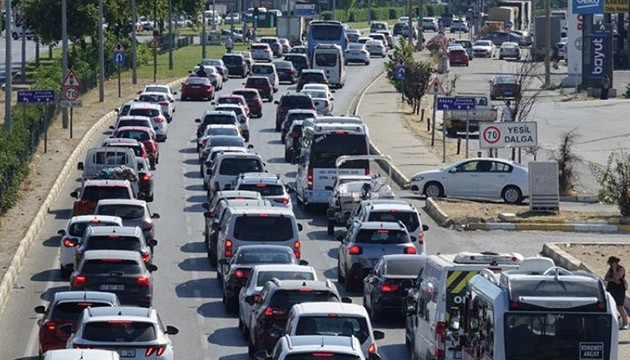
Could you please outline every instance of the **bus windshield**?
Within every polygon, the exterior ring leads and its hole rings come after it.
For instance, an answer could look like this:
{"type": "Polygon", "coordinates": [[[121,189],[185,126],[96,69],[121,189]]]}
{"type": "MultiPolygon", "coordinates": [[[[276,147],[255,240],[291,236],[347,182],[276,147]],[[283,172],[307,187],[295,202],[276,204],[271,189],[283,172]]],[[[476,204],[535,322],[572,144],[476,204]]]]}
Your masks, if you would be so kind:
{"type": "Polygon", "coordinates": [[[506,359],[513,360],[540,360],[547,359],[562,360],[585,359],[610,359],[611,341],[611,314],[557,313],[541,313],[505,313],[505,331],[504,331],[506,359]]]}
{"type": "MultiPolygon", "coordinates": [[[[315,168],[335,168],[335,162],[338,157],[344,155],[368,155],[368,141],[365,135],[331,134],[322,134],[314,137],[311,149],[311,166],[315,168]]],[[[369,165],[367,161],[350,161],[342,165],[343,168],[367,168],[369,165]]]]}

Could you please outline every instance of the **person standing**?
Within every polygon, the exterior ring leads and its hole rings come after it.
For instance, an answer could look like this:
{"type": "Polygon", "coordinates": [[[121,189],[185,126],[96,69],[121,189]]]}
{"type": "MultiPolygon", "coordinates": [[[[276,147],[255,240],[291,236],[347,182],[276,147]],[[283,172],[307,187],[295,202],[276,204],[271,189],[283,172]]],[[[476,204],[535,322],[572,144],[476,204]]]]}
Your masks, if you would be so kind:
{"type": "Polygon", "coordinates": [[[604,77],[602,81],[602,85],[601,89],[600,98],[601,100],[605,100],[608,99],[609,93],[609,89],[611,84],[610,79],[608,76],[609,75],[604,75],[604,77]]]}
{"type": "Polygon", "coordinates": [[[511,105],[511,104],[510,100],[506,101],[506,104],[502,110],[501,115],[501,121],[504,122],[513,122],[514,120],[514,111],[511,105]]]}
{"type": "Polygon", "coordinates": [[[610,256],[607,261],[609,268],[604,278],[607,283],[606,290],[611,294],[614,299],[616,304],[616,308],[622,319],[623,323],[620,327],[621,330],[625,330],[629,328],[628,316],[624,307],[625,295],[627,288],[625,277],[625,268],[619,264],[620,262],[620,258],[614,256],[610,256]]]}
{"type": "Polygon", "coordinates": [[[228,37],[225,44],[226,51],[228,54],[232,52],[233,46],[233,42],[231,37],[228,37]]]}

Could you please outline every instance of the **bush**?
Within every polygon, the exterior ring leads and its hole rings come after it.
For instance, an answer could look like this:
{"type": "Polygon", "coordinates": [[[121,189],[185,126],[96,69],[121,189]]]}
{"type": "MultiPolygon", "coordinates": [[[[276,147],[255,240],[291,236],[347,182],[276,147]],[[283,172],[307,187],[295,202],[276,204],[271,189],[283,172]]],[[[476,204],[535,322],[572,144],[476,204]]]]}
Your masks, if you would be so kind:
{"type": "Polygon", "coordinates": [[[617,204],[622,216],[630,216],[630,154],[624,151],[611,153],[608,158],[606,169],[602,170],[591,165],[591,170],[596,179],[602,186],[599,195],[601,200],[617,204]]]}
{"type": "Polygon", "coordinates": [[[373,20],[388,20],[389,18],[389,9],[387,8],[371,8],[370,11],[370,19],[373,20]]]}
{"type": "Polygon", "coordinates": [[[554,160],[558,161],[558,168],[559,172],[558,176],[559,182],[559,190],[561,194],[568,194],[574,187],[574,182],[576,178],[576,175],[574,171],[574,166],[579,160],[573,149],[577,136],[576,130],[574,128],[573,130],[566,132],[562,135],[561,143],[559,148],[553,155],[554,160]]]}
{"type": "Polygon", "coordinates": [[[367,9],[349,9],[348,12],[348,22],[360,22],[367,21],[368,19],[367,13],[367,9]]]}

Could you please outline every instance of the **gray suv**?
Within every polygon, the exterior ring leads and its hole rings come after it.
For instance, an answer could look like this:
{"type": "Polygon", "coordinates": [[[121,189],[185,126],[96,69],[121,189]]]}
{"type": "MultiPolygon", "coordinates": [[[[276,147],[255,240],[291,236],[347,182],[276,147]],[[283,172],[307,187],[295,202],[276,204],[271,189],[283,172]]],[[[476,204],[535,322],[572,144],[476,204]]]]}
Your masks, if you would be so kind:
{"type": "Polygon", "coordinates": [[[383,255],[394,254],[417,254],[417,250],[403,222],[356,222],[352,223],[345,237],[341,236],[337,238],[341,242],[338,252],[338,279],[340,283],[345,282],[345,287],[347,291],[359,290],[364,277],[368,275],[378,261],[383,255]]]}

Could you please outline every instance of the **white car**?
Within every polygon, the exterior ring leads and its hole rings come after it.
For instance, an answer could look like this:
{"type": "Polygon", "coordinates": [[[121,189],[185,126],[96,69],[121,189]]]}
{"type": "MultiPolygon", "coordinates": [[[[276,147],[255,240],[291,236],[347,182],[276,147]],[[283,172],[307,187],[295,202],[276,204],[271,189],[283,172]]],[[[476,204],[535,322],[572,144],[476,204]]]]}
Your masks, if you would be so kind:
{"type": "Polygon", "coordinates": [[[365,45],[370,54],[370,56],[376,56],[385,57],[387,54],[387,49],[381,40],[378,40],[372,39],[367,41],[366,41],[365,45]]]}
{"type": "Polygon", "coordinates": [[[145,92],[155,92],[166,93],[168,96],[171,102],[175,102],[175,95],[177,95],[177,92],[172,90],[171,86],[160,84],[149,84],[144,87],[142,91],[138,93],[141,94],[145,92]]]}
{"type": "Polygon", "coordinates": [[[95,349],[60,349],[54,350],[47,351],[44,355],[42,359],[45,360],[58,360],[79,359],[102,360],[120,360],[120,357],[118,353],[114,351],[95,349]]]}
{"type": "Polygon", "coordinates": [[[312,89],[308,89],[306,90],[302,90],[301,92],[310,96],[316,109],[318,115],[331,115],[334,107],[334,104],[332,95],[329,91],[312,89]]]}
{"type": "Polygon", "coordinates": [[[271,264],[267,265],[258,265],[253,267],[250,273],[247,283],[241,289],[239,295],[239,328],[242,332],[245,338],[249,338],[248,334],[250,327],[252,305],[245,300],[253,295],[254,300],[259,300],[259,294],[266,282],[274,278],[281,280],[295,279],[299,277],[304,280],[318,280],[317,271],[311,266],[280,264],[271,264]]]}
{"type": "Polygon", "coordinates": [[[425,31],[430,31],[437,32],[439,28],[438,23],[438,21],[433,17],[423,17],[422,20],[422,30],[425,31]]]}
{"type": "Polygon", "coordinates": [[[285,335],[278,340],[272,354],[267,354],[265,350],[261,350],[255,353],[255,360],[273,360],[304,359],[341,359],[364,360],[380,360],[380,356],[373,354],[373,356],[365,357],[360,349],[360,342],[356,337],[332,336],[293,336],[285,335]]]}
{"type": "Polygon", "coordinates": [[[142,116],[147,117],[150,119],[152,127],[156,134],[157,140],[161,142],[166,141],[168,134],[168,118],[163,114],[161,105],[152,103],[142,102],[134,102],[129,109],[128,116],[142,116]]]}
{"type": "Polygon", "coordinates": [[[251,75],[258,76],[264,76],[268,78],[271,85],[274,93],[278,91],[279,87],[279,77],[276,70],[274,63],[255,63],[251,69],[251,75]]]}
{"type": "Polygon", "coordinates": [[[431,197],[442,197],[447,196],[492,199],[501,199],[510,204],[519,204],[523,198],[529,196],[528,169],[521,165],[511,161],[494,158],[473,158],[460,161],[440,169],[426,171],[415,174],[411,179],[410,184],[411,189],[414,193],[431,197]]]}
{"type": "Polygon", "coordinates": [[[199,151],[205,147],[205,144],[210,137],[216,135],[240,135],[240,130],[237,125],[219,124],[210,124],[212,125],[207,125],[202,134],[198,139],[198,143],[197,150],[199,151]]]}
{"type": "Polygon", "coordinates": [[[346,64],[353,63],[362,63],[366,65],[370,65],[370,54],[365,45],[360,43],[350,43],[345,51],[345,60],[346,64]]]}
{"type": "Polygon", "coordinates": [[[499,50],[499,59],[509,58],[513,58],[520,61],[521,57],[520,48],[518,43],[514,42],[503,42],[499,50]]]}
{"type": "Polygon", "coordinates": [[[58,230],[57,234],[61,236],[61,240],[59,256],[60,266],[60,273],[63,278],[68,278],[74,269],[74,264],[76,257],[76,251],[85,230],[89,226],[123,226],[123,222],[121,218],[117,216],[95,215],[82,215],[73,217],[67,222],[65,229],[58,230]]]}
{"type": "Polygon", "coordinates": [[[250,137],[249,118],[247,113],[243,106],[238,104],[223,104],[215,106],[214,110],[219,111],[231,111],[235,113],[238,119],[238,125],[241,136],[245,139],[246,142],[249,142],[250,137]]]}
{"type": "Polygon", "coordinates": [[[166,117],[168,122],[172,121],[174,110],[174,102],[169,101],[168,95],[164,93],[150,92],[145,92],[140,94],[136,101],[140,102],[144,102],[156,104],[160,105],[162,112],[166,117]]]}
{"type": "Polygon", "coordinates": [[[475,57],[487,57],[489,58],[493,56],[494,49],[495,47],[492,41],[490,40],[477,40],[473,45],[472,49],[474,58],[475,57]]]}
{"type": "Polygon", "coordinates": [[[331,93],[335,91],[330,89],[328,85],[329,84],[310,83],[308,84],[303,85],[302,90],[319,90],[326,91],[331,93]]]}
{"type": "Polygon", "coordinates": [[[217,146],[212,149],[208,154],[205,160],[201,164],[201,171],[203,175],[203,189],[208,190],[211,177],[212,177],[212,169],[217,156],[224,153],[247,153],[247,149],[245,147],[227,146],[217,146]]]}
{"type": "MultiPolygon", "coordinates": [[[[223,87],[223,77],[216,68],[217,67],[212,66],[208,66],[204,65],[204,70],[207,74],[207,76],[213,86],[214,86],[215,90],[221,90],[223,87]]],[[[195,66],[191,72],[189,73],[193,74],[196,74],[199,69],[199,66],[195,66]]]]}
{"type": "Polygon", "coordinates": [[[243,191],[246,190],[259,192],[264,199],[269,200],[272,206],[281,207],[292,209],[292,201],[284,183],[279,175],[275,175],[267,173],[243,173],[238,176],[235,188],[235,190],[243,191]]]}
{"type": "Polygon", "coordinates": [[[176,335],[179,331],[175,326],[164,326],[154,308],[148,308],[125,306],[118,307],[106,307],[86,308],[80,317],[80,322],[73,328],[72,323],[60,326],[60,332],[74,332],[67,341],[67,348],[104,348],[118,352],[122,359],[139,359],[174,360],[174,354],[172,342],[167,335],[176,335]]]}
{"type": "Polygon", "coordinates": [[[273,53],[269,44],[261,43],[255,43],[250,46],[250,52],[252,57],[254,61],[262,61],[273,62],[273,53]]]}

